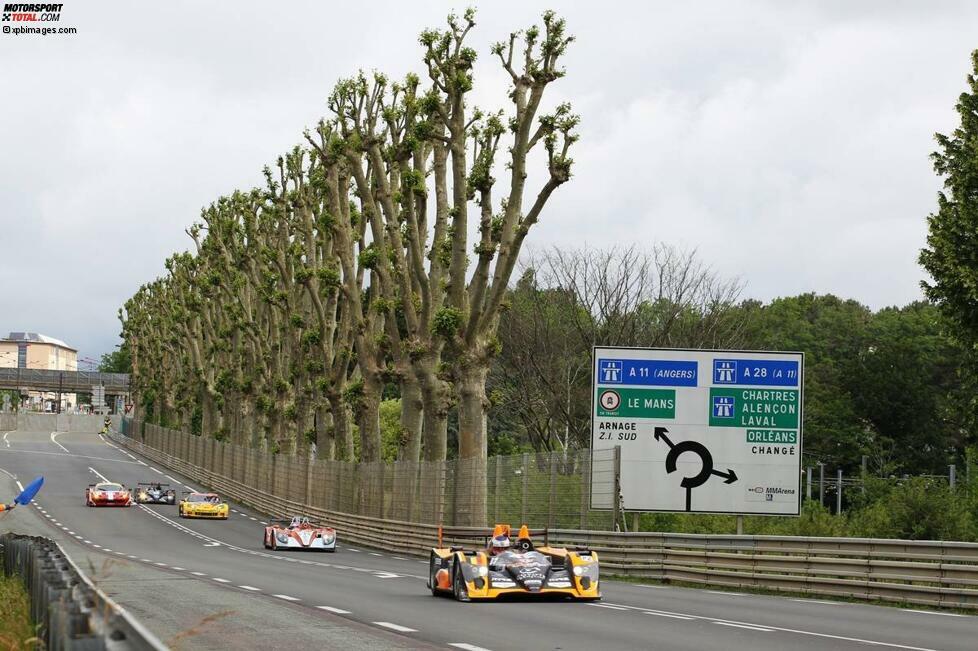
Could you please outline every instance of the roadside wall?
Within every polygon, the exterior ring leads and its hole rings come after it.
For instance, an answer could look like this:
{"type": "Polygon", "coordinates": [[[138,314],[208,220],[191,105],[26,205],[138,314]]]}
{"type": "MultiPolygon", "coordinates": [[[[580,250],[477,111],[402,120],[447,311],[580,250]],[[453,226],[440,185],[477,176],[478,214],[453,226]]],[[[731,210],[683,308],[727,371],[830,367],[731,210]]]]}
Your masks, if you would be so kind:
{"type": "Polygon", "coordinates": [[[14,430],[27,431],[36,431],[92,433],[100,431],[105,417],[97,415],[25,413],[20,412],[15,414],[0,414],[0,431],[10,431],[14,430]]]}

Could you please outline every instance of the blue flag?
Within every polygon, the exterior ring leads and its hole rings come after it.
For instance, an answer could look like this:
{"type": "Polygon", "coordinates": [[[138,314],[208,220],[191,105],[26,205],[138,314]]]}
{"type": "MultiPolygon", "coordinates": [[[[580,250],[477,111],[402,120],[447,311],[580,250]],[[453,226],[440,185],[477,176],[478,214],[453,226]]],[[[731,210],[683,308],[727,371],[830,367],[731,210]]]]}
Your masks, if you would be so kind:
{"type": "Polygon", "coordinates": [[[15,498],[14,502],[21,505],[27,505],[35,496],[41,487],[44,481],[43,476],[39,476],[26,486],[22,492],[15,498]]]}

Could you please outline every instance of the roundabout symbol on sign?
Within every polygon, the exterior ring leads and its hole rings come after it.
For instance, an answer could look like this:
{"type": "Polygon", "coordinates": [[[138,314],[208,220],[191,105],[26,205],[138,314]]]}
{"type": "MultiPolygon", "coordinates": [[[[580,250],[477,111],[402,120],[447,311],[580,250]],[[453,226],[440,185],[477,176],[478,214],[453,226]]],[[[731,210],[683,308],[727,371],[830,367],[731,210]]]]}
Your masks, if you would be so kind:
{"type": "Polygon", "coordinates": [[[620,406],[621,400],[620,396],[615,390],[605,390],[600,395],[599,402],[604,409],[611,411],[615,410],[620,406]]]}
{"type": "Polygon", "coordinates": [[[702,465],[697,474],[683,478],[680,484],[686,491],[685,508],[687,512],[691,511],[691,497],[692,489],[703,485],[713,475],[724,478],[727,485],[736,482],[738,478],[735,472],[729,467],[725,473],[714,469],[712,455],[704,445],[695,441],[687,440],[674,444],[666,435],[669,431],[663,427],[656,427],[654,431],[654,439],[664,441],[670,448],[665,461],[666,472],[671,474],[677,470],[677,462],[680,455],[686,452],[691,452],[696,454],[700,457],[702,465]]]}

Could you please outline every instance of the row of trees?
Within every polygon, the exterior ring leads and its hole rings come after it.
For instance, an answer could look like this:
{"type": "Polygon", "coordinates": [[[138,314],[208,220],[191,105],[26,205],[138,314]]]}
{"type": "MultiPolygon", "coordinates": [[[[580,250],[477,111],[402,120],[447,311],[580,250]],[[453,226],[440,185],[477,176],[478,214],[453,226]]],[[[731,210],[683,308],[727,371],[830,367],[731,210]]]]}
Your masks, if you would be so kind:
{"type": "Polygon", "coordinates": [[[265,174],[266,186],[221,197],[202,211],[201,220],[187,229],[194,251],[169,257],[165,276],[140,288],[120,313],[140,407],[148,418],[211,436],[294,451],[314,442],[320,457],[353,459],[355,443],[362,462],[381,459],[380,404],[387,391],[401,396],[398,459],[439,461],[447,457],[449,412],[457,412],[457,454],[472,461],[471,522],[485,521],[483,474],[487,450],[486,377],[500,346],[497,329],[511,277],[524,242],[555,190],[570,179],[577,118],[568,103],[545,112],[544,96],[551,84],[565,75],[560,61],[571,41],[562,19],[547,11],[540,27],[533,26],[492,46],[491,53],[510,80],[508,111],[486,112],[470,106],[476,52],[468,43],[476,18],[471,10],[461,17],[449,16],[446,28],[421,33],[423,73],[394,83],[380,73],[339,80],[328,100],[328,115],[265,174]]]}

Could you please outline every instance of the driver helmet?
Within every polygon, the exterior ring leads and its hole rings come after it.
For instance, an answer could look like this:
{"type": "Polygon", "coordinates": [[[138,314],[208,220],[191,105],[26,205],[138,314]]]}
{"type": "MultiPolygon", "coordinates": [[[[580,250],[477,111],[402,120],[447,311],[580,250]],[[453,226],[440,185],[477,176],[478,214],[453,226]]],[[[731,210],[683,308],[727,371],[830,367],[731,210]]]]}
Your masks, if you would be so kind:
{"type": "Polygon", "coordinates": [[[496,555],[508,550],[511,545],[509,537],[505,534],[501,534],[493,537],[490,544],[490,551],[492,555],[496,555]]]}

